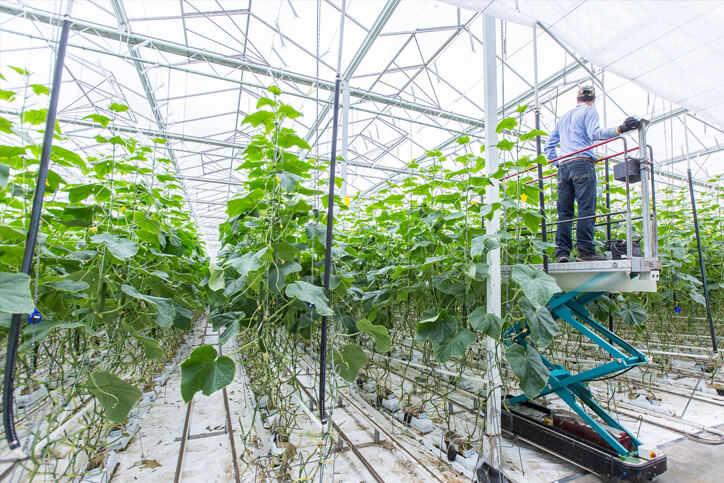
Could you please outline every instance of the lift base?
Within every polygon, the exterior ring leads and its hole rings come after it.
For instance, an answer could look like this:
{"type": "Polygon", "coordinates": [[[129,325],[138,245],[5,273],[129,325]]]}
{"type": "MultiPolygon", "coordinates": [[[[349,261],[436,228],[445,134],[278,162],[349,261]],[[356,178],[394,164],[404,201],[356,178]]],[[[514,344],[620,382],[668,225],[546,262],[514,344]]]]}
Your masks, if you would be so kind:
{"type": "Polygon", "coordinates": [[[551,415],[551,410],[530,402],[523,402],[516,405],[503,405],[502,418],[503,431],[545,451],[604,478],[629,482],[641,482],[648,481],[665,472],[667,468],[666,456],[662,455],[649,459],[638,457],[627,457],[628,462],[618,456],[614,451],[594,444],[581,438],[555,428],[543,421],[551,415]]]}

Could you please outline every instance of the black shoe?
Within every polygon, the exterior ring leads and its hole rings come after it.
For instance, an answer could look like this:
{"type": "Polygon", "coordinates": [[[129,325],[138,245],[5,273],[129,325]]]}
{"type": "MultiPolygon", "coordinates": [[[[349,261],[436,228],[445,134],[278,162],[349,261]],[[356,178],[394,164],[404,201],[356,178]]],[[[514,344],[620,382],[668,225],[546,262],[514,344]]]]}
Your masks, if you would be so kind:
{"type": "Polygon", "coordinates": [[[555,263],[568,263],[569,261],[569,257],[564,255],[559,255],[561,256],[557,256],[555,260],[555,263]]]}
{"type": "Polygon", "coordinates": [[[606,256],[600,255],[594,252],[592,253],[587,253],[583,252],[579,254],[578,260],[581,261],[587,262],[596,261],[605,261],[609,260],[605,257],[606,256]]]}

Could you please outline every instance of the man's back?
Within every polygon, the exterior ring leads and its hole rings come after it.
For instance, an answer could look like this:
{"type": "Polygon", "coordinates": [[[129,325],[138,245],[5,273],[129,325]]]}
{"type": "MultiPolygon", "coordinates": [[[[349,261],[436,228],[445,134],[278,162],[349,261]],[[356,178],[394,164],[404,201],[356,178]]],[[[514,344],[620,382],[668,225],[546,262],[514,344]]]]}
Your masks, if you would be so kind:
{"type": "MultiPolygon", "coordinates": [[[[612,138],[618,135],[617,129],[601,129],[600,120],[597,112],[594,107],[579,102],[576,107],[564,114],[558,122],[547,143],[545,149],[546,156],[550,160],[557,159],[556,145],[560,142],[561,150],[560,157],[580,150],[592,145],[596,141],[612,138]]],[[[595,161],[596,157],[592,149],[577,154],[576,157],[587,157],[595,161]]]]}

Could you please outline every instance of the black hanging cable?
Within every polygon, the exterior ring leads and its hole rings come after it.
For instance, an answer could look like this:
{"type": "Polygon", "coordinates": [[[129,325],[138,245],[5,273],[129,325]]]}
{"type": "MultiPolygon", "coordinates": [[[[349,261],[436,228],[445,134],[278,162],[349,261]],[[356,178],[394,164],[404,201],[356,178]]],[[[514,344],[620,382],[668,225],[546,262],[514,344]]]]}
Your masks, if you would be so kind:
{"type": "MultiPolygon", "coordinates": [[[[34,196],[22,265],[22,272],[31,276],[32,264],[42,210],[56,118],[58,101],[67,43],[71,23],[69,6],[67,15],[63,23],[54,69],[53,81],[46,121],[43,144],[36,188],[34,196]]],[[[2,405],[3,409],[3,423],[7,441],[10,449],[17,449],[20,445],[17,436],[14,419],[14,387],[15,369],[21,324],[24,314],[13,314],[8,339],[3,387],[2,405]]]]}
{"type": "MultiPolygon", "coordinates": [[[[543,175],[543,168],[541,163],[537,163],[538,182],[539,192],[539,201],[541,217],[541,237],[544,245],[547,241],[546,214],[545,209],[545,201],[543,175]]],[[[536,135],[536,151],[538,157],[542,154],[542,144],[541,135],[536,135]]],[[[535,115],[535,129],[540,131],[540,108],[536,106],[535,115]]],[[[543,252],[543,267],[545,272],[548,273],[548,257],[545,246],[543,252]]]]}
{"type": "Polygon", "coordinates": [[[697,212],[695,201],[691,169],[690,166],[687,170],[690,196],[696,237],[701,274],[703,284],[705,303],[707,314],[707,318],[709,326],[713,350],[715,354],[718,351],[716,337],[712,317],[708,287],[706,275],[705,265],[701,243],[697,212]]]}
{"type": "MultiPolygon", "coordinates": [[[[339,97],[341,79],[339,73],[336,75],[333,111],[332,141],[327,217],[324,270],[324,277],[323,282],[325,293],[329,294],[329,288],[331,268],[331,256],[334,198],[337,138],[339,97]]],[[[327,325],[327,316],[322,317],[320,348],[320,374],[319,403],[320,419],[324,428],[326,428],[327,420],[325,410],[326,366],[327,334],[328,330],[327,325]]]]}

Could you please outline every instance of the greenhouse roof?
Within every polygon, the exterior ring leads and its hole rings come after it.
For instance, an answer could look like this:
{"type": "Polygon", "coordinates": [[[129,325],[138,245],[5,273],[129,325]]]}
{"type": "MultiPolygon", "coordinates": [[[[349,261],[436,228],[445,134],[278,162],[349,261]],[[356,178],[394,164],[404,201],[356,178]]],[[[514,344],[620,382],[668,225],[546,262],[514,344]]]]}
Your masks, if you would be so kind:
{"type": "MultiPolygon", "coordinates": [[[[304,114],[293,126],[312,146],[307,155],[329,159],[332,91],[338,69],[349,94],[346,193],[364,198],[411,171],[407,166],[413,158],[424,164],[427,151],[437,148],[454,154],[459,136],[467,135],[480,144],[483,140],[482,12],[444,2],[403,0],[274,0],[223,2],[184,0],[176,1],[75,1],[58,118],[71,148],[90,156],[108,149],[94,138],[104,130],[85,117],[92,113],[107,114],[111,102],[128,105],[131,109],[116,116],[115,129],[144,141],[163,137],[166,156],[172,159],[189,205],[212,254],[218,249],[218,225],[226,219],[226,202],[241,189],[242,174],[234,168],[254,129],[241,123],[270,85],[279,85],[286,101],[304,114]]],[[[456,0],[465,7],[481,5],[500,18],[498,52],[500,117],[513,114],[518,105],[534,104],[533,21],[548,29],[536,28],[539,89],[544,131],[575,103],[573,91],[579,83],[595,81],[606,87],[597,107],[608,125],[617,125],[626,115],[641,115],[652,120],[650,139],[659,171],[669,182],[680,183],[686,171],[686,131],[693,171],[701,186],[722,170],[720,140],[724,123],[724,92],[715,69],[722,65],[719,28],[724,8],[712,2],[658,3],[654,13],[640,2],[479,2],[456,0]],[[576,30],[591,33],[584,38],[570,33],[576,30]]],[[[0,1],[0,69],[12,87],[22,87],[23,80],[6,67],[19,66],[33,72],[32,82],[49,86],[54,54],[67,1],[40,2],[0,1]]],[[[20,113],[20,99],[0,106],[3,113],[20,113]]],[[[532,125],[532,116],[525,115],[524,124],[532,125]]]]}

